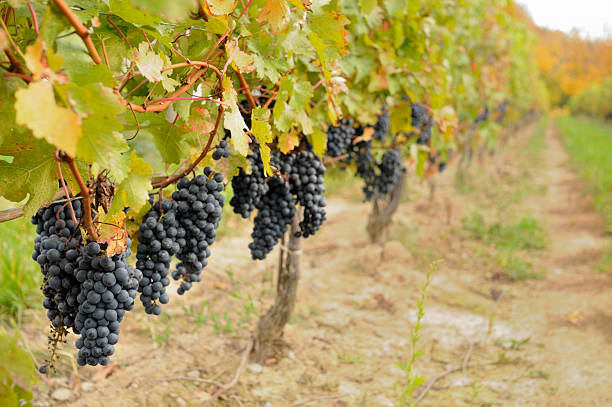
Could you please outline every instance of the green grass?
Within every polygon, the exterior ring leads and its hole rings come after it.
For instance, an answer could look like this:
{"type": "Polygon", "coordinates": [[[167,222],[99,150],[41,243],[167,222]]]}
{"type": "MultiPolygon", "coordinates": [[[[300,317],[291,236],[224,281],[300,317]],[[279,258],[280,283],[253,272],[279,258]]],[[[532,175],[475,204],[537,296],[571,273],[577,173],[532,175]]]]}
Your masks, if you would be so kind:
{"type": "Polygon", "coordinates": [[[607,233],[612,233],[612,127],[599,121],[590,119],[570,117],[557,117],[556,124],[560,131],[565,148],[569,152],[574,167],[588,186],[589,192],[593,194],[596,205],[605,217],[607,233]]]}
{"type": "Polygon", "coordinates": [[[462,231],[464,236],[476,240],[480,240],[487,244],[492,244],[500,248],[512,250],[523,249],[541,249],[545,247],[547,242],[546,233],[544,229],[537,220],[529,216],[524,217],[517,222],[506,225],[499,222],[487,224],[481,214],[477,212],[473,212],[470,216],[462,219],[463,227],[462,231]]]}
{"type": "Polygon", "coordinates": [[[0,224],[0,233],[2,237],[0,244],[0,316],[4,318],[19,317],[26,308],[40,306],[42,295],[39,288],[42,281],[39,267],[31,258],[35,234],[35,228],[25,218],[22,218],[0,224]]]}
{"type": "Polygon", "coordinates": [[[531,263],[524,258],[525,251],[544,248],[547,244],[546,232],[537,220],[528,215],[515,222],[501,222],[487,223],[482,215],[478,212],[473,212],[471,215],[462,219],[463,225],[459,233],[469,239],[483,242],[484,244],[493,246],[493,252],[483,250],[482,254],[494,275],[502,275],[512,281],[516,281],[532,279],[542,279],[545,275],[545,271],[534,271],[531,263]]]}

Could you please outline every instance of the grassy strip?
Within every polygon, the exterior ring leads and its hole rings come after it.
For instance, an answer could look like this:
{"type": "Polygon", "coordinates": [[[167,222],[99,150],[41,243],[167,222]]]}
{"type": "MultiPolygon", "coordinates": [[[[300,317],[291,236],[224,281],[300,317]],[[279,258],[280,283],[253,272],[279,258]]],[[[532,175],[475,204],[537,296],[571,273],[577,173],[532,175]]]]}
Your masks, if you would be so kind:
{"type": "MultiPolygon", "coordinates": [[[[591,119],[571,117],[558,117],[555,122],[560,131],[565,148],[571,155],[573,165],[587,185],[589,192],[593,195],[596,206],[603,214],[605,221],[606,232],[612,234],[612,127],[600,121],[591,119]]],[[[600,271],[608,271],[612,269],[612,241],[595,268],[600,271]]]]}
{"type": "Polygon", "coordinates": [[[41,303],[42,294],[39,289],[41,282],[39,267],[31,258],[34,243],[35,229],[26,219],[21,218],[12,221],[0,224],[0,262],[0,315],[4,318],[9,317],[20,317],[21,313],[27,308],[36,306],[41,303]]]}
{"type": "Polygon", "coordinates": [[[589,119],[565,116],[556,118],[556,124],[562,136],[562,140],[566,149],[571,155],[573,165],[587,185],[594,198],[596,205],[605,217],[607,232],[612,234],[612,127],[598,121],[589,119]]]}

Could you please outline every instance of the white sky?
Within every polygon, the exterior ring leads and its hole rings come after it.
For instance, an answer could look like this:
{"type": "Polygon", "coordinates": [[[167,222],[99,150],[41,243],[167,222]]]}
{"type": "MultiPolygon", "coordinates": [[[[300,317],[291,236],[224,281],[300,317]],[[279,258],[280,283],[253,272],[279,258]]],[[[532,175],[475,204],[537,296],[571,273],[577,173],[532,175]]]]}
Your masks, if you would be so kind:
{"type": "Polygon", "coordinates": [[[517,3],[528,6],[526,7],[537,25],[566,32],[569,32],[573,28],[577,28],[583,37],[590,37],[591,39],[612,38],[612,0],[517,0],[517,3]]]}

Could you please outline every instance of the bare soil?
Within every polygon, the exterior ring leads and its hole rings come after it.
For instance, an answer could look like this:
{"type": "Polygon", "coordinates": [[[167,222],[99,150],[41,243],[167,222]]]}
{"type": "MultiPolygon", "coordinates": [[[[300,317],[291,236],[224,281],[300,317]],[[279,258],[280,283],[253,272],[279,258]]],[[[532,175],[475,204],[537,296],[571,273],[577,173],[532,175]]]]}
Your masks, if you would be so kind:
{"type": "MultiPolygon", "coordinates": [[[[329,200],[328,222],[320,233],[304,243],[301,278],[295,312],[285,331],[283,355],[259,365],[249,363],[239,382],[212,406],[289,406],[326,395],[334,398],[310,400],[307,406],[393,406],[406,375],[395,365],[409,356],[411,330],[416,318],[416,306],[429,262],[440,258],[444,261],[433,274],[418,348],[425,350],[414,366],[427,382],[450,367],[461,366],[469,350],[466,366],[436,382],[419,405],[428,406],[612,406],[612,274],[591,272],[607,242],[602,217],[595,211],[571,167],[552,127],[546,132],[546,146],[539,155],[523,154],[534,130],[532,126],[513,135],[497,156],[469,168],[470,191],[458,193],[455,164],[436,178],[436,194],[431,200],[427,185],[412,179],[385,246],[368,244],[365,231],[370,205],[355,202],[356,186],[329,200]],[[477,210],[487,218],[533,215],[544,227],[549,241],[546,248],[524,253],[535,270],[546,270],[544,279],[513,281],[501,277],[487,260],[495,247],[461,237],[462,218],[477,210]]],[[[244,311],[249,303],[261,316],[273,301],[277,251],[260,263],[251,262],[246,251],[251,222],[230,220],[234,229],[213,246],[213,255],[203,282],[182,297],[174,294],[162,317],[150,317],[139,311],[126,315],[112,369],[82,368],[74,375],[72,337],[58,366],[58,373],[42,379],[35,393],[36,406],[201,406],[220,384],[230,382],[240,359],[240,354],[257,322],[257,315],[244,311]]],[[[42,357],[46,342],[44,315],[38,311],[22,328],[24,337],[36,355],[42,357]]]]}

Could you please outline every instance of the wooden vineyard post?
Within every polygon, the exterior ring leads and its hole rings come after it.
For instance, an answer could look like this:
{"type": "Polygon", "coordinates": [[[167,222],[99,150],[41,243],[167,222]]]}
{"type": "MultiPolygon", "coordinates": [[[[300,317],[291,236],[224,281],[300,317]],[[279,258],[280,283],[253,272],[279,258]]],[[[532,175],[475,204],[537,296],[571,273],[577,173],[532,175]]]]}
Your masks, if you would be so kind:
{"type": "Polygon", "coordinates": [[[281,247],[281,260],[279,264],[276,293],[274,305],[261,317],[255,331],[255,339],[253,359],[258,363],[262,363],[272,357],[276,356],[283,343],[282,339],[284,328],[290,318],[295,306],[300,270],[300,262],[302,239],[296,235],[299,230],[299,222],[300,216],[298,211],[292,221],[286,247],[281,247]]]}
{"type": "Polygon", "coordinates": [[[406,172],[403,172],[389,195],[383,199],[375,199],[373,205],[372,211],[370,213],[366,229],[371,242],[374,243],[379,243],[382,241],[386,231],[391,222],[392,218],[398,207],[402,197],[406,181],[406,172]]]}

